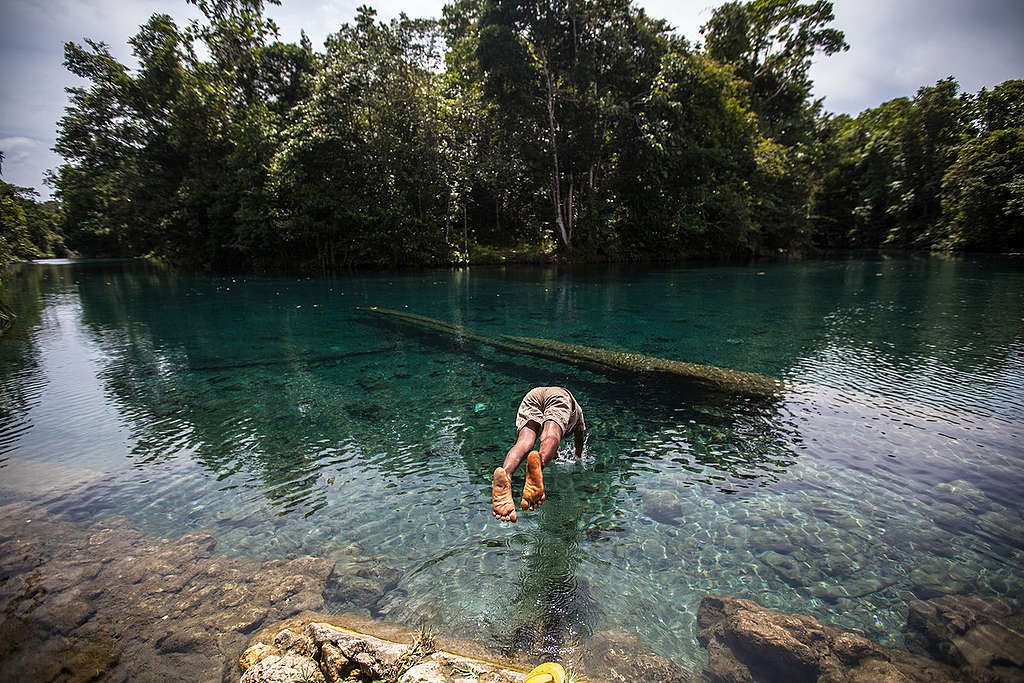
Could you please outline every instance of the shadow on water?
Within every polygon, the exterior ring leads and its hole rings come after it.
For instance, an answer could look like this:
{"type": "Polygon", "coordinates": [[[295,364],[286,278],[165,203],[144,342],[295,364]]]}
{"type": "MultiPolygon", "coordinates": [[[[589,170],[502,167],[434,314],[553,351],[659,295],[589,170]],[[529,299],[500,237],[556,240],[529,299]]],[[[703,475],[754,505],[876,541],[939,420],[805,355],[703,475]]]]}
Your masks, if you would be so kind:
{"type": "MultiPolygon", "coordinates": [[[[519,514],[538,514],[538,525],[517,581],[518,586],[509,603],[509,627],[490,636],[508,658],[523,653],[547,661],[565,661],[566,650],[571,650],[592,634],[592,625],[602,612],[591,595],[589,583],[578,571],[583,560],[581,529],[585,511],[584,500],[568,492],[549,497],[536,513],[519,514]]],[[[553,482],[549,481],[547,488],[551,490],[553,482]]]]}

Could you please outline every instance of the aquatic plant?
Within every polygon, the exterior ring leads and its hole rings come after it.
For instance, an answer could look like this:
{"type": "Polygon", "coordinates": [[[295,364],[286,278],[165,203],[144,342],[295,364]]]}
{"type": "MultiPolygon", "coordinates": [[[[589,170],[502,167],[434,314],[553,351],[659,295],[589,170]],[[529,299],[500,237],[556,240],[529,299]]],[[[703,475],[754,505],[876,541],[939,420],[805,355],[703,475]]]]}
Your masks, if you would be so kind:
{"type": "Polygon", "coordinates": [[[386,665],[381,678],[376,680],[375,683],[397,683],[407,671],[418,664],[424,659],[437,650],[437,634],[427,625],[422,625],[418,631],[414,639],[413,645],[394,661],[386,665]]]}
{"type": "Polygon", "coordinates": [[[478,679],[484,674],[468,663],[461,663],[452,668],[451,673],[453,676],[464,679],[478,679]]]}

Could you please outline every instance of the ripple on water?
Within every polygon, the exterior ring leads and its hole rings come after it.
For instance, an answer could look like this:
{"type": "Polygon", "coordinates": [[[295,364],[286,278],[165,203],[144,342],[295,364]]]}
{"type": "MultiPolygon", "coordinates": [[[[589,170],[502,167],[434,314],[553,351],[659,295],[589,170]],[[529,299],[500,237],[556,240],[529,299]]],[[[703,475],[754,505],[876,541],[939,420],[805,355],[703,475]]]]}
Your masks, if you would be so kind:
{"type": "Polygon", "coordinates": [[[696,644],[694,618],[701,596],[719,592],[798,612],[898,645],[907,601],[950,592],[978,592],[1017,601],[1023,593],[1024,351],[1018,327],[982,312],[1018,308],[1024,282],[1020,269],[925,261],[886,261],[886,280],[902,282],[899,293],[865,289],[879,263],[843,262],[783,266],[770,294],[752,287],[742,268],[674,270],[615,275],[532,270],[529,277],[477,270],[311,280],[248,278],[228,308],[212,300],[220,279],[131,271],[61,275],[48,280],[28,336],[0,339],[0,478],[10,487],[16,465],[48,485],[18,490],[81,522],[123,513],[147,530],[173,538],[190,529],[212,529],[222,550],[262,560],[308,554],[338,560],[339,583],[328,592],[328,606],[406,622],[429,621],[456,634],[513,650],[576,652],[601,633],[628,631],[683,666],[697,670],[706,656],[696,644]],[[365,304],[400,307],[495,334],[518,334],[522,319],[542,325],[530,334],[726,366],[787,378],[789,390],[768,401],[711,395],[692,387],[644,385],[533,358],[523,359],[424,333],[368,324],[350,309],[365,304]],[[548,500],[514,524],[496,522],[488,510],[489,476],[511,443],[515,405],[531,385],[568,384],[583,404],[591,430],[582,462],[557,461],[545,471],[548,500]],[[946,295],[964,271],[980,275],[966,297],[946,295]]]}

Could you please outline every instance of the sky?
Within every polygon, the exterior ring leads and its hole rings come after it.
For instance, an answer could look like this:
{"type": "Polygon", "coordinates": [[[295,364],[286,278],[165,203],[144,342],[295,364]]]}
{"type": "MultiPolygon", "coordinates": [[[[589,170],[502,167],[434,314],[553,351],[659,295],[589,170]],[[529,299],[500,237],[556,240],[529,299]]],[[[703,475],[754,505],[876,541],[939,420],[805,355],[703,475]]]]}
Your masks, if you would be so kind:
{"type": "MultiPolygon", "coordinates": [[[[850,50],[827,57],[818,56],[811,70],[815,97],[823,97],[826,111],[854,114],[898,96],[912,96],[918,88],[949,76],[956,77],[964,91],[975,92],[1013,78],[1024,78],[1024,0],[834,0],[835,27],[845,32],[850,50]]],[[[62,160],[52,151],[58,122],[67,101],[64,88],[82,84],[62,67],[64,42],[89,38],[107,43],[116,57],[130,64],[129,37],[156,11],[170,14],[181,23],[197,13],[183,0],[0,0],[0,143],[4,155],[2,177],[6,182],[37,189],[45,199],[51,191],[42,182],[45,171],[56,167],[62,160]]],[[[296,43],[303,28],[318,49],[326,36],[354,17],[356,6],[370,3],[384,20],[404,12],[412,17],[438,17],[445,0],[283,0],[282,6],[268,6],[267,14],[279,24],[282,40],[296,43]]],[[[664,19],[692,42],[700,41],[699,30],[720,2],[704,0],[633,0],[651,16],[664,19]]]]}

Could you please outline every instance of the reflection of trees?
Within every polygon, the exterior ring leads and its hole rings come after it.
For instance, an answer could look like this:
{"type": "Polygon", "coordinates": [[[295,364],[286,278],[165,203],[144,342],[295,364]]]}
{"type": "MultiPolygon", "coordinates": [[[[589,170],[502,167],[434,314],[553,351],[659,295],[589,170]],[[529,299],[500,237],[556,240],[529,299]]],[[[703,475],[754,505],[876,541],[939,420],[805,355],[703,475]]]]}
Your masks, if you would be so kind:
{"type": "MultiPolygon", "coordinates": [[[[543,321],[542,329],[515,330],[520,322],[508,314],[495,324],[479,324],[480,331],[548,337],[608,348],[625,348],[646,354],[781,376],[815,350],[839,341],[858,347],[877,340],[893,342],[876,349],[894,362],[934,359],[956,370],[969,371],[989,368],[1000,359],[990,351],[1004,348],[1018,338],[1019,317],[1012,312],[1020,308],[1020,263],[1009,258],[927,256],[825,261],[737,268],[647,269],[580,267],[561,271],[565,278],[553,277],[548,270],[523,268],[517,280],[544,284],[526,293],[524,302],[535,315],[531,324],[543,321]],[[596,312],[629,315],[630,329],[599,325],[593,318],[596,312]],[[981,346],[987,350],[985,354],[957,353],[981,346]],[[564,298],[572,302],[568,308],[551,306],[564,298]],[[644,288],[654,279],[658,283],[654,291],[644,288]]],[[[477,328],[477,320],[458,320],[462,324],[477,328]]]]}
{"type": "Polygon", "coordinates": [[[1003,362],[1011,344],[1019,338],[1019,319],[1012,312],[1020,308],[1019,266],[1007,259],[930,256],[926,257],[888,258],[878,261],[855,260],[822,264],[818,287],[814,288],[820,301],[820,317],[827,322],[821,329],[823,338],[812,347],[819,348],[830,344],[853,348],[871,347],[873,352],[887,364],[906,372],[913,372],[927,365],[937,365],[963,372],[989,371],[1003,362]],[[842,269],[842,279],[835,278],[834,269],[842,269]]]}
{"type": "Polygon", "coordinates": [[[292,314],[296,304],[276,305],[264,296],[282,288],[281,281],[257,283],[258,295],[230,296],[231,279],[183,278],[157,271],[127,271],[101,278],[82,278],[80,290],[86,326],[109,360],[103,366],[103,382],[132,428],[135,455],[140,463],[153,463],[184,452],[221,480],[240,473],[283,511],[303,507],[309,514],[326,503],[318,471],[354,433],[344,429],[344,408],[349,388],[335,381],[338,367],[354,359],[351,353],[312,354],[301,323],[292,314]]]}
{"type": "MultiPolygon", "coordinates": [[[[275,281],[264,281],[254,295],[227,298],[228,280],[202,279],[184,281],[160,271],[130,271],[107,278],[82,278],[80,286],[85,322],[108,356],[103,379],[133,427],[134,451],[141,463],[154,462],[184,451],[220,478],[238,474],[258,480],[265,495],[283,508],[315,509],[324,503],[324,492],[316,474],[325,462],[340,456],[339,445],[355,440],[371,445],[361,465],[381,468],[398,479],[429,467],[432,456],[427,447],[403,448],[428,433],[434,414],[405,393],[401,384],[418,381],[400,368],[408,334],[379,334],[379,328],[338,324],[335,330],[312,329],[294,316],[294,298],[275,309],[275,281]],[[323,348],[324,335],[339,341],[335,352],[323,348]],[[395,416],[401,416],[399,446],[395,449],[395,416]]],[[[631,386],[627,390],[592,379],[587,391],[615,406],[614,414],[633,424],[679,421],[678,405],[691,405],[699,397],[631,386]]],[[[537,384],[550,379],[552,368],[483,352],[488,373],[503,374],[537,384]]],[[[445,383],[449,392],[465,394],[483,380],[440,372],[444,364],[417,379],[445,383]]],[[[714,446],[724,444],[722,433],[695,439],[697,457],[729,466],[733,451],[714,453],[714,446]]],[[[466,453],[489,454],[505,446],[485,431],[469,436],[466,453]]],[[[484,387],[493,405],[514,405],[522,396],[497,397],[484,387]]],[[[630,470],[628,457],[613,461],[608,471],[630,470]]],[[[488,464],[483,460],[471,463],[471,472],[488,464]]],[[[711,417],[701,414],[700,425],[707,426],[711,417]]],[[[756,471],[756,462],[742,465],[756,471]]],[[[722,416],[734,411],[718,409],[722,416]]]]}
{"type": "MultiPolygon", "coordinates": [[[[306,315],[331,286],[366,287],[366,280],[318,281],[285,291],[293,281],[282,279],[183,278],[153,268],[131,267],[109,276],[76,269],[85,325],[107,356],[103,380],[133,427],[138,461],[151,462],[185,451],[218,477],[245,476],[282,509],[315,509],[325,498],[317,475],[325,463],[359,454],[359,465],[397,479],[430,470],[436,447],[438,412],[457,417],[456,447],[473,477],[488,471],[507,445],[510,420],[470,431],[474,396],[508,415],[530,385],[562,383],[571,386],[596,416],[591,443],[593,485],[612,506],[617,492],[646,469],[676,467],[726,492],[769,482],[793,461],[799,434],[784,423],[776,403],[709,394],[693,387],[608,379],[555,362],[519,357],[427,333],[356,321],[346,308],[315,318],[306,315]]],[[[583,269],[567,279],[552,269],[513,272],[532,293],[516,305],[541,316],[548,295],[558,302],[560,317],[541,330],[547,336],[595,345],[626,346],[629,340],[608,341],[614,330],[580,324],[602,311],[630,305],[636,309],[636,342],[644,352],[783,374],[838,338],[854,346],[901,331],[889,353],[913,357],[936,355],[955,367],[968,368],[994,361],[952,351],[977,343],[978,328],[1006,349],[1017,335],[995,312],[1014,309],[1015,290],[964,260],[921,259],[882,262],[830,262],[795,266],[783,284],[778,277],[739,276],[734,269],[707,269],[707,294],[692,291],[695,271],[642,272],[624,281],[601,270],[583,269]],[[635,292],[649,278],[661,278],[681,294],[660,309],[635,292]],[[721,339],[713,354],[706,351],[706,328],[730,330],[744,343],[732,345],[721,339]],[[969,291],[977,306],[957,308],[960,318],[946,321],[949,309],[969,291]],[[919,287],[897,286],[902,267],[926,282],[919,287]],[[693,313],[668,326],[654,323],[690,307],[693,313]]],[[[495,332],[519,332],[508,308],[466,307],[496,286],[489,280],[456,271],[446,297],[433,298],[422,312],[495,332]]],[[[496,272],[502,282],[520,285],[506,272],[496,272]]]]}
{"type": "Polygon", "coordinates": [[[3,273],[3,293],[5,304],[12,315],[12,326],[0,336],[0,455],[7,451],[20,433],[27,427],[28,413],[38,402],[46,386],[47,379],[41,370],[36,336],[46,303],[54,293],[66,292],[71,288],[70,272],[58,267],[19,263],[3,273]]]}

